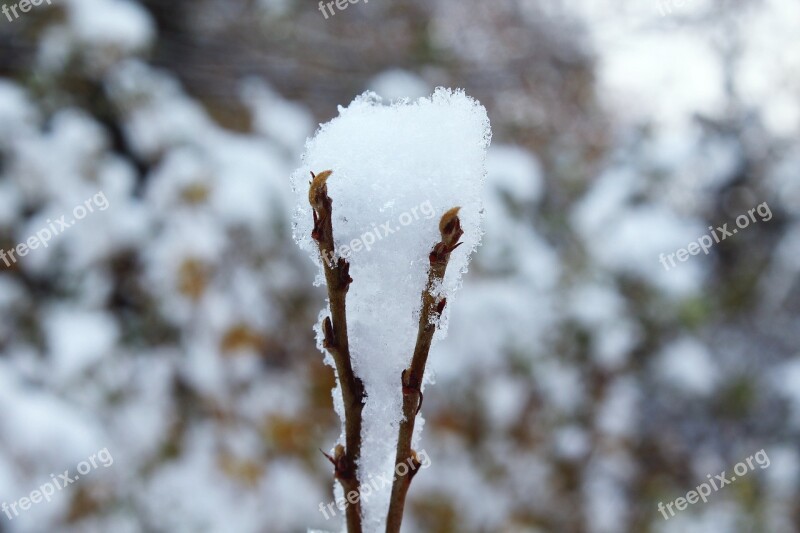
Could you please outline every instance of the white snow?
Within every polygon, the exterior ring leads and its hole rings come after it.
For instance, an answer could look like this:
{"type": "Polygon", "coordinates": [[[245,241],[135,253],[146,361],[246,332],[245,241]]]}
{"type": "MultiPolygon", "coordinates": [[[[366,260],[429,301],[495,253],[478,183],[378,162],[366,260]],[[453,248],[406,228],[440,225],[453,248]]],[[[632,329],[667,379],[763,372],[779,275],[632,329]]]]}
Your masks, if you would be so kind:
{"type": "Polygon", "coordinates": [[[65,380],[75,377],[105,357],[110,357],[118,335],[117,327],[111,316],[102,312],[79,312],[74,309],[58,308],[51,311],[46,318],[48,335],[48,346],[54,361],[54,370],[65,380]]]}
{"type": "Polygon", "coordinates": [[[406,98],[415,99],[424,97],[430,94],[431,88],[424,80],[415,74],[405,70],[399,69],[390,69],[374,77],[368,84],[368,90],[380,95],[385,99],[392,101],[398,100],[406,98]]]}
{"type": "Polygon", "coordinates": [[[484,403],[487,408],[487,420],[494,426],[502,430],[506,430],[520,418],[525,408],[528,397],[528,387],[526,382],[520,379],[506,377],[501,375],[489,379],[487,383],[481,387],[484,403]]]}
{"type": "Polygon", "coordinates": [[[709,259],[705,256],[694,258],[667,271],[659,261],[660,254],[669,254],[697,239],[707,232],[703,223],[695,218],[683,217],[665,206],[654,203],[632,205],[631,200],[644,186],[643,180],[630,170],[611,168],[599,178],[586,196],[574,207],[571,215],[573,224],[583,239],[592,256],[601,266],[618,273],[633,275],[654,285],[669,293],[683,295],[698,289],[702,275],[702,262],[709,259]]]}
{"type": "MultiPolygon", "coordinates": [[[[365,382],[368,398],[363,414],[364,418],[361,476],[391,472],[401,414],[400,373],[409,364],[418,328],[417,316],[429,266],[428,255],[439,238],[438,220],[445,211],[459,205],[464,244],[452,253],[441,293],[449,299],[439,336],[445,334],[449,306],[458,304],[451,299],[481,238],[481,193],[485,172],[485,157],[491,134],[485,109],[462,92],[439,89],[431,97],[385,107],[377,94],[367,92],[341,111],[338,117],[322,126],[307,146],[302,165],[292,176],[298,199],[294,238],[320,264],[317,244],[311,239],[312,211],[308,203],[309,171],[334,170],[328,181],[328,190],[333,202],[333,226],[337,249],[371,231],[386,220],[392,220],[396,231],[383,237],[380,246],[350,254],[352,284],[347,299],[348,324],[354,371],[365,382]],[[435,217],[413,217],[412,212],[427,202],[433,207],[435,217]]],[[[381,530],[388,504],[389,490],[364,504],[366,531],[381,530]]]]}
{"type": "Polygon", "coordinates": [[[126,51],[132,51],[145,47],[154,36],[155,29],[154,24],[149,14],[141,5],[125,0],[71,0],[68,4],[68,12],[71,24],[80,40],[94,46],[114,46],[126,51]]]}
{"type": "Polygon", "coordinates": [[[609,387],[604,400],[598,405],[597,424],[598,428],[607,435],[621,437],[632,437],[638,425],[638,407],[641,403],[641,394],[639,388],[632,378],[625,377],[616,379],[609,387]]]}
{"type": "Polygon", "coordinates": [[[493,145],[488,152],[487,166],[492,183],[502,192],[518,202],[530,202],[539,201],[544,191],[544,182],[539,161],[527,150],[519,146],[507,145],[493,145]]]}
{"type": "Polygon", "coordinates": [[[585,456],[591,449],[591,440],[586,431],[576,425],[571,425],[559,429],[553,433],[553,445],[557,456],[568,459],[577,460],[585,456]]]}
{"type": "Polygon", "coordinates": [[[715,388],[719,376],[712,357],[707,347],[697,340],[691,337],[683,337],[670,344],[659,353],[657,361],[660,376],[678,390],[693,395],[704,396],[710,394],[715,388]]]}
{"type": "Polygon", "coordinates": [[[295,103],[288,102],[282,98],[270,87],[260,79],[248,79],[242,84],[241,93],[243,100],[251,110],[253,115],[253,127],[255,131],[272,139],[289,149],[299,154],[306,140],[313,132],[314,126],[312,114],[304,107],[295,103]]]}
{"type": "Polygon", "coordinates": [[[795,428],[800,427],[800,358],[796,357],[783,363],[773,370],[770,377],[773,385],[776,389],[787,401],[789,405],[791,413],[790,424],[795,428]]]}

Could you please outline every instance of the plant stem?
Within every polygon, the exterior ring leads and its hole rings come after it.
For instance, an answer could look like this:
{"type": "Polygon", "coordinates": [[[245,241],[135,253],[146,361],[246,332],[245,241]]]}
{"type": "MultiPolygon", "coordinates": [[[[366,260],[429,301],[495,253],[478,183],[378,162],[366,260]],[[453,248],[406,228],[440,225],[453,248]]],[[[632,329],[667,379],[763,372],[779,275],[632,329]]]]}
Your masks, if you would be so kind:
{"type": "Polygon", "coordinates": [[[360,485],[357,474],[357,464],[360,457],[361,443],[362,412],[366,395],[362,381],[354,375],[349,350],[346,311],[346,296],[352,279],[349,275],[349,263],[341,257],[336,261],[332,222],[332,201],[327,192],[326,181],[333,171],[325,171],[313,176],[309,192],[309,201],[314,210],[314,229],[311,235],[318,243],[322,259],[328,291],[330,314],[323,322],[324,345],[334,360],[342,395],[345,414],[345,446],[337,445],[334,458],[335,476],[342,484],[346,499],[353,491],[359,495],[358,500],[345,508],[348,533],[361,533],[360,485]]]}
{"type": "MultiPolygon", "coordinates": [[[[421,389],[425,368],[436,327],[433,319],[440,318],[446,304],[446,298],[438,299],[435,293],[445,274],[451,252],[460,245],[459,240],[463,234],[457,214],[460,209],[456,207],[448,211],[442,216],[439,226],[442,240],[434,246],[429,256],[430,266],[427,283],[423,292],[417,339],[410,367],[402,373],[401,379],[403,398],[403,419],[400,425],[395,464],[400,464],[410,457],[417,457],[411,446],[416,417],[423,399],[421,389]]],[[[396,476],[393,484],[387,520],[386,533],[399,533],[403,517],[406,497],[413,475],[396,476]]]]}

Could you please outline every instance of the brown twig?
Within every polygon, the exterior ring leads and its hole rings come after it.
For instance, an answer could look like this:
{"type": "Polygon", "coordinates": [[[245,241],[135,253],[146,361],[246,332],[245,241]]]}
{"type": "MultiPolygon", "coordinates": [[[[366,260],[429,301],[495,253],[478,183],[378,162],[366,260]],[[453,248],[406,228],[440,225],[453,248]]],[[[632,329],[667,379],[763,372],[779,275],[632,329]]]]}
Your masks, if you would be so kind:
{"type": "Polygon", "coordinates": [[[323,344],[334,360],[343,399],[345,414],[345,446],[337,445],[333,458],[328,456],[334,465],[335,475],[342,485],[346,499],[351,492],[359,493],[356,503],[348,505],[346,512],[348,533],[362,533],[360,487],[357,475],[357,463],[360,457],[361,441],[362,412],[366,395],[362,381],[354,375],[349,349],[346,314],[346,296],[352,279],[349,274],[349,263],[343,258],[335,259],[335,249],[332,225],[332,199],[328,196],[326,183],[333,171],[327,170],[316,175],[312,172],[309,193],[309,201],[313,209],[314,223],[312,237],[317,241],[322,259],[328,291],[330,316],[325,318],[322,325],[324,338],[323,344]]]}
{"type": "MultiPolygon", "coordinates": [[[[460,245],[459,240],[463,233],[458,216],[459,207],[455,207],[446,212],[442,217],[439,226],[442,240],[434,246],[429,256],[430,268],[427,283],[422,295],[422,302],[417,339],[410,367],[401,374],[401,383],[403,398],[403,419],[400,425],[395,465],[416,454],[411,448],[411,443],[417,414],[422,405],[423,398],[421,388],[425,369],[435,329],[434,318],[440,318],[446,304],[446,299],[437,299],[435,292],[437,286],[444,278],[451,252],[460,245]]],[[[393,483],[386,529],[386,533],[399,533],[402,521],[406,497],[413,476],[398,476],[393,483]]]]}

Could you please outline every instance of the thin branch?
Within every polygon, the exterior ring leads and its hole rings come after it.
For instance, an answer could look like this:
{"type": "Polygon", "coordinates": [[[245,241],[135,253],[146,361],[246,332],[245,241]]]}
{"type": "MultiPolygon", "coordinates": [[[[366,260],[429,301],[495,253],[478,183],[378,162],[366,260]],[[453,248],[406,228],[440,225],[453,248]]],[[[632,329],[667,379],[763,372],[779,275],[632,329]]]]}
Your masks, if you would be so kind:
{"type": "MultiPolygon", "coordinates": [[[[460,245],[459,240],[463,233],[458,216],[459,207],[455,207],[446,212],[442,217],[439,226],[442,240],[434,246],[429,256],[430,268],[427,283],[422,295],[422,302],[417,339],[410,367],[401,374],[401,382],[403,398],[403,419],[400,425],[395,465],[404,461],[409,457],[416,457],[416,453],[411,448],[412,439],[416,417],[422,405],[423,396],[421,390],[424,373],[433,337],[436,327],[434,321],[440,318],[446,304],[446,298],[437,299],[436,290],[443,280],[451,253],[460,245]]],[[[386,533],[399,533],[402,521],[406,497],[413,476],[396,476],[392,489],[386,529],[386,533]]]]}
{"type": "Polygon", "coordinates": [[[309,191],[309,201],[313,209],[314,223],[312,237],[317,241],[322,259],[328,291],[330,315],[323,320],[324,346],[333,358],[342,393],[345,415],[345,446],[337,445],[333,458],[328,457],[334,465],[335,475],[342,485],[346,497],[353,491],[360,495],[355,504],[348,505],[346,509],[347,528],[349,533],[362,533],[360,487],[357,475],[357,464],[360,457],[361,443],[362,412],[366,395],[362,381],[353,372],[349,348],[346,313],[346,296],[352,279],[349,274],[350,264],[343,258],[335,259],[335,248],[332,225],[332,199],[328,196],[326,183],[333,171],[327,170],[316,175],[311,173],[312,179],[309,191]]]}

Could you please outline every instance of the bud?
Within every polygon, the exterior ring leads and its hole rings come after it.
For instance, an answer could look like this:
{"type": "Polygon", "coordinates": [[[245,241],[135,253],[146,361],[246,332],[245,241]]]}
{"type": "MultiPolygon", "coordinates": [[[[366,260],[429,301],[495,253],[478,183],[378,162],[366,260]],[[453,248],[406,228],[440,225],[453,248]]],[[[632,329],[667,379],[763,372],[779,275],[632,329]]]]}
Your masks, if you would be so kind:
{"type": "Polygon", "coordinates": [[[314,209],[318,210],[323,207],[324,198],[327,196],[327,191],[326,182],[328,178],[333,172],[331,170],[327,170],[315,175],[312,171],[311,173],[312,179],[310,183],[309,194],[309,202],[314,209]]]}
{"type": "Polygon", "coordinates": [[[458,241],[463,234],[458,216],[461,207],[454,207],[444,213],[440,221],[439,228],[443,241],[451,247],[458,241]]]}
{"type": "Polygon", "coordinates": [[[431,264],[446,265],[450,253],[454,250],[461,244],[459,240],[463,234],[458,215],[460,207],[454,207],[443,214],[440,220],[439,227],[442,240],[435,245],[429,257],[431,264]]]}

